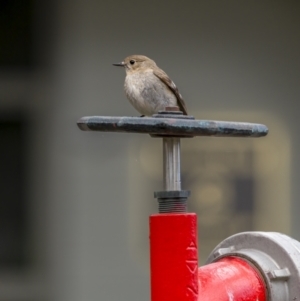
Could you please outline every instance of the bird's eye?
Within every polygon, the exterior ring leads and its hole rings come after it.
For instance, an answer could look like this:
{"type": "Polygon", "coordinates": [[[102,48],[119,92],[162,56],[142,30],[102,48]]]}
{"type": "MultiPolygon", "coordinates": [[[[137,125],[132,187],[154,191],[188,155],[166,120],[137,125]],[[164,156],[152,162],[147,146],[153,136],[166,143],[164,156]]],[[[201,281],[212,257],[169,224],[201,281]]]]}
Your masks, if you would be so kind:
{"type": "Polygon", "coordinates": [[[132,65],[136,62],[134,60],[130,60],[130,64],[132,65]]]}

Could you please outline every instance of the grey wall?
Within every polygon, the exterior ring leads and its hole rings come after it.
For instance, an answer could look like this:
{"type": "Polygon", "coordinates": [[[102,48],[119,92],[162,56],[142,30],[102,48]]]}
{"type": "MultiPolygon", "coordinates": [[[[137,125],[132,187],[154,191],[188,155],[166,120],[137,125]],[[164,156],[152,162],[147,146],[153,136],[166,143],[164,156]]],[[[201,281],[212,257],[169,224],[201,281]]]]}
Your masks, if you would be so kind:
{"type": "MultiPolygon", "coordinates": [[[[299,211],[300,147],[298,110],[300,69],[299,3],[295,1],[146,1],[73,1],[63,0],[38,8],[36,18],[36,49],[40,65],[29,74],[2,72],[0,80],[1,92],[9,101],[3,101],[2,107],[24,107],[31,112],[33,123],[30,151],[31,173],[30,177],[33,248],[38,258],[36,267],[32,270],[33,295],[38,300],[149,300],[149,277],[147,267],[142,267],[130,251],[128,225],[130,216],[128,212],[128,197],[133,194],[128,185],[128,161],[130,146],[138,140],[149,138],[133,135],[82,133],[76,127],[76,119],[86,115],[137,115],[125,98],[123,90],[124,71],[113,67],[111,63],[119,61],[129,54],[144,54],[154,59],[175,81],[186,100],[190,112],[199,118],[207,118],[197,112],[232,111],[255,111],[273,115],[281,121],[290,136],[292,154],[290,191],[292,205],[291,220],[293,237],[300,239],[299,211]],[[21,103],[19,95],[26,95],[27,102],[21,103]]],[[[145,186],[148,179],[143,174],[145,186]]],[[[31,292],[25,290],[29,297],[31,292]]]]}

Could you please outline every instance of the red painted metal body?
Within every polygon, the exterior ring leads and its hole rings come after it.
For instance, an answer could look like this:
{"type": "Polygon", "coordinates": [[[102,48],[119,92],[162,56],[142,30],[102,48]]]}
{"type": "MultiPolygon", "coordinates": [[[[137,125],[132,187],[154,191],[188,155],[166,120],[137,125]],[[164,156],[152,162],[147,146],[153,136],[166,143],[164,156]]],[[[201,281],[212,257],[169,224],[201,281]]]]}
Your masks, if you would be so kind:
{"type": "Polygon", "coordinates": [[[266,291],[264,283],[258,271],[247,261],[237,257],[226,257],[214,263],[198,268],[197,247],[197,218],[196,214],[190,213],[182,213],[178,214],[158,214],[150,216],[150,255],[151,277],[151,301],[232,301],[266,301],[266,291]]]}
{"type": "Polygon", "coordinates": [[[237,257],[226,257],[216,262],[209,264],[199,268],[198,272],[199,286],[199,301],[210,301],[214,300],[221,301],[266,301],[266,291],[264,283],[258,271],[246,261],[237,257]]]}
{"type": "Polygon", "coordinates": [[[198,269],[197,240],[197,216],[193,213],[185,213],[181,214],[159,214],[150,216],[150,255],[151,277],[151,301],[197,301],[198,295],[198,277],[197,273],[198,269]]]}

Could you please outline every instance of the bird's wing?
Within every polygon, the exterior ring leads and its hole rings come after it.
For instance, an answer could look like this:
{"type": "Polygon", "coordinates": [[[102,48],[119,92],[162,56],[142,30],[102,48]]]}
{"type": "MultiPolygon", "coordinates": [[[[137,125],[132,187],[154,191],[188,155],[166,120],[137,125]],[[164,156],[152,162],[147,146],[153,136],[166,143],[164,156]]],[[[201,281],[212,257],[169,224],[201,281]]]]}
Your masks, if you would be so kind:
{"type": "Polygon", "coordinates": [[[177,99],[177,102],[180,109],[183,113],[184,115],[188,115],[186,106],[185,102],[182,97],[178,90],[178,89],[175,84],[168,76],[163,70],[157,68],[153,70],[154,75],[158,77],[162,82],[166,84],[169,89],[174,93],[177,99]]]}

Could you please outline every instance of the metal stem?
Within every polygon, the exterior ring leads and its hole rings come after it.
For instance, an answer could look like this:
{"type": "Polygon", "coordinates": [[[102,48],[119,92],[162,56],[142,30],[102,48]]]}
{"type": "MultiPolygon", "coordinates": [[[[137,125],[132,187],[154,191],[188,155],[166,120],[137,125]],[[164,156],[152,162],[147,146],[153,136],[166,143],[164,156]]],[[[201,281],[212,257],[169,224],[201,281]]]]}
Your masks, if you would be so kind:
{"type": "Polygon", "coordinates": [[[163,159],[164,189],[167,191],[181,191],[180,165],[180,138],[163,138],[163,159]]]}

